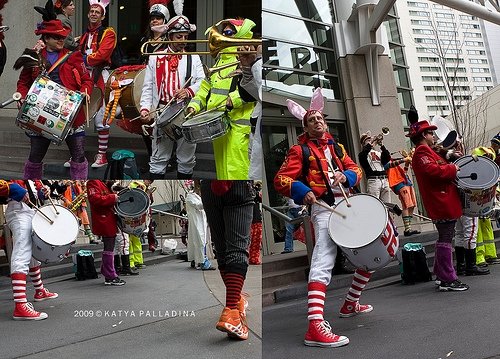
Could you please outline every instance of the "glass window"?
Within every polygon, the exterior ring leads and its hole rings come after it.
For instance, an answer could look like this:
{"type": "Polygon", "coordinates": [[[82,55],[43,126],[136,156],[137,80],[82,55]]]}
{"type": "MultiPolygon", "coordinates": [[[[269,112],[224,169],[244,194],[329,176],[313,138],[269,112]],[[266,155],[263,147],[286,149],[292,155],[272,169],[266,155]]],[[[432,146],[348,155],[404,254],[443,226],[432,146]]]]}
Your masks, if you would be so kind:
{"type": "Polygon", "coordinates": [[[278,12],[323,22],[326,23],[333,24],[332,14],[333,12],[330,7],[332,1],[324,0],[294,1],[284,0],[262,0],[262,8],[272,10],[278,12]]]}

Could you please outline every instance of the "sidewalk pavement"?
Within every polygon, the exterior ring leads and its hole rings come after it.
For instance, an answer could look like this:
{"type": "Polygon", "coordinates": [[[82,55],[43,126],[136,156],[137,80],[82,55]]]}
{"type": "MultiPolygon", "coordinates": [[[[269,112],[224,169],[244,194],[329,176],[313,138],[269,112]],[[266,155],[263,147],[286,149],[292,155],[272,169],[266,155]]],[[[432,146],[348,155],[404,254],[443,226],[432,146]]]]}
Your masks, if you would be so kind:
{"type": "MultiPolygon", "coordinates": [[[[262,350],[260,266],[251,266],[244,291],[249,293],[250,305],[248,315],[251,332],[248,341],[229,340],[225,334],[215,329],[215,324],[223,308],[224,288],[217,271],[202,272],[191,268],[188,262],[173,260],[165,263],[149,266],[141,271],[139,276],[123,278],[128,282],[122,287],[108,287],[103,284],[103,278],[78,282],[72,279],[53,278],[45,282],[46,287],[59,294],[59,298],[35,303],[35,309],[46,312],[50,317],[46,320],[31,322],[12,320],[13,303],[10,283],[2,279],[0,288],[0,358],[38,358],[42,357],[59,358],[92,358],[96,357],[115,358],[212,358],[216,359],[233,358],[262,358],[262,350]]],[[[33,297],[33,287],[28,280],[28,301],[33,297]]]]}

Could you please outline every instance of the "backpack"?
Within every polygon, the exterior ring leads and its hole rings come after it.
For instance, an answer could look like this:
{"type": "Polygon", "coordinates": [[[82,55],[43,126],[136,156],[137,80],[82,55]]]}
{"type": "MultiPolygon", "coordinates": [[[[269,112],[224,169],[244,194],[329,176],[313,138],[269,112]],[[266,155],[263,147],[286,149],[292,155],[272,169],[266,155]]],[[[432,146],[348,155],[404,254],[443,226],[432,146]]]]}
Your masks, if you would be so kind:
{"type": "Polygon", "coordinates": [[[75,274],[76,279],[80,281],[88,279],[94,279],[98,278],[98,276],[95,268],[93,251],[88,250],[80,250],[79,252],[73,255],[73,261],[76,267],[75,274]]]}
{"type": "Polygon", "coordinates": [[[426,282],[432,280],[432,276],[428,268],[426,254],[421,244],[419,243],[408,243],[403,246],[402,253],[402,268],[401,276],[403,284],[414,284],[417,282],[426,282]]]}
{"type": "Polygon", "coordinates": [[[140,177],[138,169],[135,158],[135,154],[128,150],[117,150],[112,154],[112,158],[109,162],[106,168],[103,180],[111,179],[109,180],[122,179],[128,180],[135,179],[139,179],[140,177]]]}
{"type": "MultiPolygon", "coordinates": [[[[123,66],[123,59],[125,56],[125,54],[121,46],[119,41],[117,37],[116,45],[111,55],[109,68],[111,69],[115,69],[119,67],[123,66]]],[[[104,31],[108,28],[104,27],[101,27],[98,32],[97,47],[96,51],[98,50],[99,46],[104,34],[104,31]]],[[[84,42],[82,41],[86,41],[86,37],[79,42],[82,43],[84,42]]],[[[83,52],[83,47],[82,49],[82,54],[83,52]]]]}

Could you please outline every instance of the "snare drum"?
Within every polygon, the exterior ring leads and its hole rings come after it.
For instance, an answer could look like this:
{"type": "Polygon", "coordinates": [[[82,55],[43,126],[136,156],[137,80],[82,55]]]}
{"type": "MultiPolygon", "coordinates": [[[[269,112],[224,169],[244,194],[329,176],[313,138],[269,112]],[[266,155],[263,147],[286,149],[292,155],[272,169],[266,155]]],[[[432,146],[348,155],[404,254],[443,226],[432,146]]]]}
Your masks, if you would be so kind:
{"type": "Polygon", "coordinates": [[[193,117],[194,118],[189,119],[182,124],[182,134],[188,143],[193,143],[210,142],[213,140],[226,134],[229,128],[229,122],[224,112],[216,111],[199,114],[193,117]]]}
{"type": "Polygon", "coordinates": [[[493,210],[497,184],[500,176],[500,170],[497,164],[493,161],[486,157],[478,156],[476,161],[472,156],[469,155],[458,158],[454,163],[461,169],[457,174],[457,184],[462,202],[463,214],[467,216],[474,217],[484,216],[493,210]]]}
{"type": "Polygon", "coordinates": [[[56,214],[54,207],[51,205],[46,205],[39,208],[47,217],[54,221],[51,225],[43,215],[37,211],[33,217],[32,222],[32,256],[39,261],[43,263],[59,262],[68,256],[72,245],[77,239],[79,228],[78,220],[70,210],[60,205],[55,205],[59,214],[56,214]]]}
{"type": "Polygon", "coordinates": [[[167,108],[160,112],[157,119],[157,125],[169,138],[173,140],[177,140],[183,137],[182,134],[181,127],[185,120],[184,109],[188,102],[182,101],[183,102],[174,103],[170,104],[167,108]]]}
{"type": "Polygon", "coordinates": [[[53,81],[48,76],[40,75],[33,83],[21,107],[16,120],[16,124],[20,127],[26,130],[42,136],[59,145],[64,141],[72,127],[73,122],[85,97],[80,92],[69,90],[53,81]]]}
{"type": "Polygon", "coordinates": [[[374,196],[366,194],[356,194],[349,198],[349,202],[352,206],[348,208],[345,199],[341,200],[335,207],[335,210],[345,215],[345,219],[332,212],[329,219],[329,234],[331,238],[342,250],[348,259],[355,267],[370,271],[376,270],[381,268],[388,264],[395,256],[399,246],[399,241],[396,230],[388,214],[388,211],[384,203],[374,196]]]}
{"type": "Polygon", "coordinates": [[[115,210],[118,216],[118,225],[123,232],[137,236],[140,236],[144,231],[148,230],[150,219],[149,209],[150,201],[148,195],[143,190],[133,188],[135,189],[124,189],[118,193],[119,200],[115,206],[115,210]]]}

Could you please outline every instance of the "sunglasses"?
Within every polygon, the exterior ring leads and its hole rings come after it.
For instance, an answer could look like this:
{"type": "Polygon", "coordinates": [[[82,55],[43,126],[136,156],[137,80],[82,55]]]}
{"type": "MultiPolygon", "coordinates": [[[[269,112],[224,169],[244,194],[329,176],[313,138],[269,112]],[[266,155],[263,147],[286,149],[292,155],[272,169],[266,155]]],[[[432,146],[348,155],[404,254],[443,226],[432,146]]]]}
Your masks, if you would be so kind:
{"type": "Polygon", "coordinates": [[[225,30],[221,33],[225,36],[233,36],[236,32],[232,30],[228,29],[226,30],[225,30]]]}
{"type": "Polygon", "coordinates": [[[427,130],[423,132],[425,133],[423,134],[428,135],[434,135],[434,131],[430,130],[427,130]]]}

